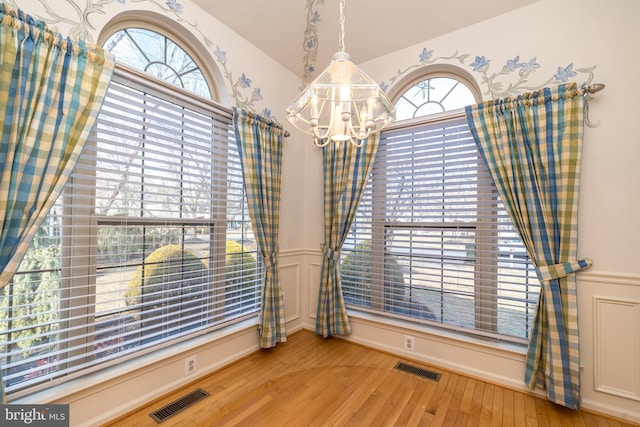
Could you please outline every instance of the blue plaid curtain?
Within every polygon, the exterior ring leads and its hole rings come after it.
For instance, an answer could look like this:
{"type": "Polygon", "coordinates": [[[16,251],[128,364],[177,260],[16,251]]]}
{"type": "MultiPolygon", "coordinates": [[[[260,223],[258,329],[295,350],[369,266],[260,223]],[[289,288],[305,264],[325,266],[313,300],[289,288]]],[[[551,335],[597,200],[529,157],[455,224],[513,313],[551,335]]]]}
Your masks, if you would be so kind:
{"type": "Polygon", "coordinates": [[[466,115],[474,138],[493,178],[503,202],[530,255],[542,287],[529,343],[525,380],[532,390],[537,384],[545,387],[549,400],[575,410],[580,407],[580,375],[578,321],[575,272],[591,265],[591,259],[577,259],[577,225],[580,165],[584,116],[584,98],[574,82],[507,99],[487,102],[466,108],[466,115]]]}
{"type": "Polygon", "coordinates": [[[265,119],[248,111],[234,109],[234,124],[237,144],[239,149],[248,204],[253,230],[259,250],[265,261],[266,269],[262,297],[262,303],[260,317],[260,344],[262,348],[273,348],[277,343],[286,341],[284,304],[278,276],[278,245],[282,158],[282,139],[284,132],[281,125],[265,119]]]}
{"type": "Polygon", "coordinates": [[[0,126],[2,130],[0,152],[0,289],[11,280],[42,221],[60,194],[92,129],[106,93],[114,65],[112,56],[93,45],[63,37],[47,28],[44,22],[35,20],[31,16],[0,3],[0,126]]]}
{"type": "Polygon", "coordinates": [[[351,333],[351,327],[344,303],[341,286],[339,259],[339,254],[354,219],[369,176],[372,169],[379,140],[379,134],[374,134],[363,140],[361,148],[349,143],[331,143],[323,148],[324,180],[324,244],[322,245],[323,259],[318,300],[316,323],[316,333],[326,338],[334,334],[343,335],[351,333]]]}

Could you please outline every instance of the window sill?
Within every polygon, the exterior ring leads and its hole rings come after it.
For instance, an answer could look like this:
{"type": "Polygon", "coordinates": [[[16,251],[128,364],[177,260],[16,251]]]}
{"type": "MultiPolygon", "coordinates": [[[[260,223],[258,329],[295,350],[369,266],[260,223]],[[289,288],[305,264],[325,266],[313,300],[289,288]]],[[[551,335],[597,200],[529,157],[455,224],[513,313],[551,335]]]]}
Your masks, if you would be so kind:
{"type": "Polygon", "coordinates": [[[378,327],[396,331],[400,329],[406,333],[410,333],[427,339],[431,339],[448,342],[457,345],[472,346],[488,352],[493,352],[498,351],[508,353],[519,359],[527,354],[527,345],[523,344],[499,340],[486,337],[473,336],[467,333],[450,330],[426,324],[415,323],[401,319],[384,316],[351,308],[347,310],[350,319],[374,324],[378,327]]]}
{"type": "Polygon", "coordinates": [[[127,361],[92,372],[87,373],[77,378],[65,381],[57,380],[51,383],[46,389],[29,393],[28,389],[7,395],[10,404],[39,404],[56,402],[73,395],[83,393],[94,393],[137,375],[145,369],[149,369],[161,364],[168,364],[183,353],[196,351],[203,346],[218,341],[255,329],[258,324],[258,317],[252,317],[238,323],[206,333],[161,349],[139,356],[127,361]]]}

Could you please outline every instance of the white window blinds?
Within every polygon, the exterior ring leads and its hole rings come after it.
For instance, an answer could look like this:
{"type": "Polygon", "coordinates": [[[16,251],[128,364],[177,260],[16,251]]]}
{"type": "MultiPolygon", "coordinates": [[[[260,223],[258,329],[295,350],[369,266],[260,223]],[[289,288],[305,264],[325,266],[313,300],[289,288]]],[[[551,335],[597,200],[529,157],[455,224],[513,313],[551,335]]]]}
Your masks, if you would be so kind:
{"type": "Polygon", "coordinates": [[[348,306],[423,323],[434,324],[467,332],[517,341],[527,338],[539,291],[539,285],[531,262],[500,201],[487,169],[479,155],[463,114],[459,112],[383,131],[372,174],[350,233],[342,252],[341,276],[344,297],[348,306]]]}
{"type": "Polygon", "coordinates": [[[87,144],[66,189],[43,224],[13,281],[0,291],[0,347],[3,378],[8,392],[44,387],[105,366],[257,314],[263,265],[257,254],[243,190],[242,174],[232,128],[231,111],[159,83],[151,83],[134,73],[117,70],[92,138],[87,144]]]}

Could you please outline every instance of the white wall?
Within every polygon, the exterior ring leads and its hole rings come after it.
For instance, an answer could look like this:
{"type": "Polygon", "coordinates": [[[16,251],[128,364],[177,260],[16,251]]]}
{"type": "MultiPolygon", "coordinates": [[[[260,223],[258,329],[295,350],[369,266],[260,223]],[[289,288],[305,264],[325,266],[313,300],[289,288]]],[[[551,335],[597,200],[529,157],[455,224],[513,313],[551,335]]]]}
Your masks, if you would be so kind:
{"type": "MultiPolygon", "coordinates": [[[[51,24],[56,20],[52,13],[64,17],[63,21],[54,23],[62,34],[73,32],[94,43],[100,40],[100,32],[113,19],[123,15],[146,17],[170,25],[172,29],[188,39],[209,66],[213,68],[221,86],[221,102],[228,106],[235,106],[242,102],[250,100],[254,90],[259,89],[263,99],[250,102],[249,109],[264,115],[265,109],[270,109],[273,119],[283,122],[286,105],[298,94],[301,79],[215,19],[206,14],[188,0],[179,0],[180,11],[170,9],[165,1],[147,0],[131,2],[87,0],[87,5],[92,4],[94,10],[85,15],[79,14],[70,0],[44,0],[49,10],[42,3],[31,0],[6,0],[12,5],[51,24]],[[251,80],[251,86],[234,93],[233,86],[243,73],[251,80]],[[220,50],[227,54],[223,64],[216,54],[220,50]]],[[[221,367],[259,349],[256,318],[242,323],[95,373],[60,385],[53,385],[45,391],[11,400],[15,403],[70,403],[71,426],[98,425],[115,418],[221,367]],[[184,358],[193,355],[197,357],[197,372],[187,377],[184,372],[184,358]]],[[[288,331],[293,332],[301,328],[303,319],[300,313],[300,294],[303,272],[305,223],[304,210],[306,195],[305,163],[307,156],[305,145],[297,143],[293,137],[284,141],[280,248],[279,269],[286,302],[285,307],[288,331]]]]}
{"type": "MultiPolygon", "coordinates": [[[[578,275],[583,407],[640,422],[640,252],[638,248],[640,229],[636,224],[640,214],[640,169],[637,165],[640,154],[640,145],[635,128],[640,110],[636,100],[635,74],[640,65],[638,52],[640,3],[635,0],[541,0],[526,7],[447,35],[412,46],[360,65],[376,80],[389,85],[388,93],[409,73],[399,74],[398,70],[418,70],[421,66],[419,57],[425,48],[432,53],[431,59],[456,55],[456,59],[438,59],[432,63],[456,65],[472,74],[487,100],[497,93],[498,87],[491,88],[482,78],[497,74],[495,81],[502,83],[501,90],[518,83],[520,68],[513,73],[500,74],[507,61],[519,56],[519,63],[532,61],[539,65],[520,91],[558,83],[554,76],[560,67],[566,68],[570,63],[577,74],[569,81],[586,82],[592,66],[593,82],[606,83],[606,89],[596,95],[590,105],[590,118],[601,123],[596,129],[585,128],[579,222],[579,256],[593,258],[593,268],[578,275]],[[490,61],[485,74],[472,69],[477,55],[490,61]]],[[[352,316],[354,332],[348,339],[427,362],[461,371],[524,390],[524,355],[522,350],[460,339],[441,332],[400,323],[389,325],[363,315],[352,316]],[[404,353],[402,346],[404,334],[416,335],[416,353],[404,353]]],[[[314,169],[308,173],[308,225],[321,221],[321,171],[314,169]]],[[[309,250],[317,250],[316,243],[320,231],[306,227],[309,250]]],[[[307,298],[308,325],[313,325],[315,314],[315,298],[307,298]]],[[[321,255],[317,252],[308,256],[310,269],[319,272],[321,255]]],[[[309,286],[312,297],[317,291],[318,279],[311,274],[309,286]]],[[[316,152],[309,158],[319,162],[316,152]]]]}

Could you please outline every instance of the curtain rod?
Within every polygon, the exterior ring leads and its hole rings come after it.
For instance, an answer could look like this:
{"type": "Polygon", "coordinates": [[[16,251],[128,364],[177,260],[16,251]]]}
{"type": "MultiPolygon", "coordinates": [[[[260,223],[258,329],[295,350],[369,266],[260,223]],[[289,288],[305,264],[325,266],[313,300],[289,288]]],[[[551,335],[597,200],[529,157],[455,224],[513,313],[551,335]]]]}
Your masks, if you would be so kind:
{"type": "Polygon", "coordinates": [[[584,86],[583,89],[585,93],[592,94],[596,93],[604,89],[605,88],[605,84],[599,83],[592,83],[594,84],[589,84],[584,86]]]}
{"type": "MultiPolygon", "coordinates": [[[[594,94],[601,91],[605,88],[605,84],[599,83],[594,83],[586,85],[582,88],[586,94],[594,94]]],[[[290,136],[290,132],[286,130],[285,130],[284,134],[285,138],[290,136]]]]}

